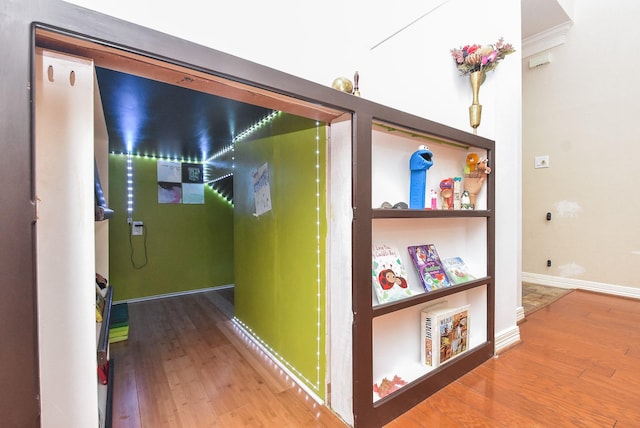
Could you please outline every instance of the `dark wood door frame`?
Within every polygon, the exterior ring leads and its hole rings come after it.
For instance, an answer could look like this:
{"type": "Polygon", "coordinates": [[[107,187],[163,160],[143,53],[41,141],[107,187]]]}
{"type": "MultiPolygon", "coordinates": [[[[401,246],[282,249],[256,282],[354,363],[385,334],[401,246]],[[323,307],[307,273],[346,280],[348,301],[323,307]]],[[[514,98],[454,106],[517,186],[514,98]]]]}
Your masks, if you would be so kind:
{"type": "Polygon", "coordinates": [[[53,41],[69,49],[88,49],[99,46],[97,61],[105,60],[107,53],[117,50],[125,60],[145,59],[144,64],[159,67],[164,63],[165,78],[175,79],[176,73],[188,69],[195,85],[204,85],[206,91],[217,86],[248,97],[256,104],[267,103],[277,109],[327,121],[339,112],[350,111],[362,100],[317,84],[226,54],[58,0],[4,0],[0,6],[0,25],[6,38],[0,45],[0,139],[2,146],[0,161],[0,178],[5,185],[0,212],[0,339],[0,384],[5,386],[0,392],[0,411],[7,426],[34,427],[40,426],[38,338],[37,315],[37,303],[35,227],[36,218],[33,163],[33,117],[34,80],[33,63],[37,32],[42,45],[53,41]],[[46,41],[46,35],[54,35],[53,39],[46,41]]]}

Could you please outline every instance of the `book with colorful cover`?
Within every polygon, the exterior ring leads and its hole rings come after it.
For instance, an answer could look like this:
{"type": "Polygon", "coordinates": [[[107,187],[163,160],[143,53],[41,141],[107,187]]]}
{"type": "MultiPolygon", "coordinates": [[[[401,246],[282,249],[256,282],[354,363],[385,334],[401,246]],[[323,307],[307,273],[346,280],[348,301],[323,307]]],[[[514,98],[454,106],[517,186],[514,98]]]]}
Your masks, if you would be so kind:
{"type": "Polygon", "coordinates": [[[406,279],[406,271],[397,248],[386,244],[372,244],[372,281],[376,296],[379,304],[387,303],[409,297],[413,294],[406,279]]]}
{"type": "Polygon", "coordinates": [[[462,258],[458,257],[452,257],[454,258],[443,259],[442,263],[446,272],[451,283],[455,284],[459,284],[467,282],[476,279],[476,277],[470,273],[468,267],[465,263],[462,258]]]}
{"type": "Polygon", "coordinates": [[[423,365],[434,368],[466,352],[469,348],[469,311],[470,305],[466,305],[456,308],[444,308],[440,309],[426,308],[421,311],[421,361],[423,365]]]}
{"type": "Polygon", "coordinates": [[[409,246],[408,251],[415,266],[418,272],[420,279],[425,290],[427,292],[448,287],[451,285],[434,244],[424,244],[426,245],[409,246]]]}

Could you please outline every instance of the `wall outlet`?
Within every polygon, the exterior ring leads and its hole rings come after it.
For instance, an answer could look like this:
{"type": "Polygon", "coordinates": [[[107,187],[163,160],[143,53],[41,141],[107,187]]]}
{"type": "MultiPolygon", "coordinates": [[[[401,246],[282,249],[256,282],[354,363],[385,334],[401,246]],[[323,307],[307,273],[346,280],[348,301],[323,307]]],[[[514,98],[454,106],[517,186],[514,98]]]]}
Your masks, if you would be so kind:
{"type": "Polygon", "coordinates": [[[534,168],[538,169],[539,168],[548,168],[549,166],[549,158],[548,154],[543,156],[537,156],[535,157],[534,168]]]}
{"type": "Polygon", "coordinates": [[[139,236],[143,235],[144,231],[144,226],[142,221],[133,221],[132,224],[132,235],[135,236],[139,236]]]}

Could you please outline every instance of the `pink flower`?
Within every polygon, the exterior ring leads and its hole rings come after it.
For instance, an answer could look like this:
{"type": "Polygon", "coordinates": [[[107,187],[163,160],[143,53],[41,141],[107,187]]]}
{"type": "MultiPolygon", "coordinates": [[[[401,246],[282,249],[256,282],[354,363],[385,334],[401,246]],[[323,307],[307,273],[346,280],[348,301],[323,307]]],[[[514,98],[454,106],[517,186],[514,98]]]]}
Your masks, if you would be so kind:
{"type": "Polygon", "coordinates": [[[488,45],[473,44],[465,45],[458,48],[451,49],[450,52],[461,75],[468,75],[477,71],[493,71],[501,61],[509,54],[515,52],[511,44],[505,43],[502,36],[496,44],[486,44],[488,45]]]}
{"type": "Polygon", "coordinates": [[[470,54],[475,52],[479,47],[480,49],[480,45],[476,44],[472,44],[474,45],[468,45],[463,48],[463,50],[466,54],[470,54]]]}
{"type": "Polygon", "coordinates": [[[459,64],[463,64],[464,62],[464,54],[461,50],[457,49],[452,49],[451,52],[451,54],[455,61],[459,64]]]}

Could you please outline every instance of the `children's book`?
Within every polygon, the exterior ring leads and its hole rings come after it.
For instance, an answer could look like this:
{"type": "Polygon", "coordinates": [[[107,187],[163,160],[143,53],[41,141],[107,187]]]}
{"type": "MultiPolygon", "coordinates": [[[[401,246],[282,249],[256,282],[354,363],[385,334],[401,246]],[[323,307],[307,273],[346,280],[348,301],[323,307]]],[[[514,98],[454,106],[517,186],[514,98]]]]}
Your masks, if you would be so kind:
{"type": "Polygon", "coordinates": [[[469,272],[467,265],[464,262],[461,257],[455,257],[442,260],[443,265],[446,272],[451,283],[456,284],[460,284],[477,278],[469,272]]]}
{"type": "Polygon", "coordinates": [[[372,278],[373,288],[378,299],[378,303],[382,304],[409,297],[413,294],[406,279],[406,271],[397,248],[386,244],[372,244],[372,278]]]}
{"type": "Polygon", "coordinates": [[[469,331],[469,311],[470,305],[466,305],[456,308],[446,308],[438,309],[428,308],[421,311],[421,360],[422,364],[434,368],[464,353],[468,350],[469,331]]]}
{"type": "Polygon", "coordinates": [[[424,244],[426,245],[409,246],[408,251],[417,270],[423,286],[426,292],[449,287],[450,283],[434,244],[424,244]]]}

